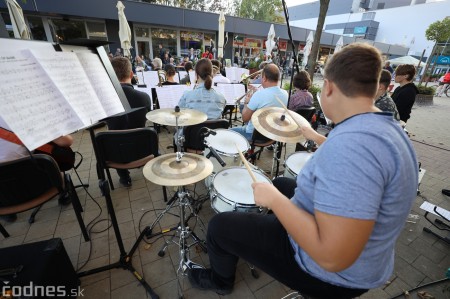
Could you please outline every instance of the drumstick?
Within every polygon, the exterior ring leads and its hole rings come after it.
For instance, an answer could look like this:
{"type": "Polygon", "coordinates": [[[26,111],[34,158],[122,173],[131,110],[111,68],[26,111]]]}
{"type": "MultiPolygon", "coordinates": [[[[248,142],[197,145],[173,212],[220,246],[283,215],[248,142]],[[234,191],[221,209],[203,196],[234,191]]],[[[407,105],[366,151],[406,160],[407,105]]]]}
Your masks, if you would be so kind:
{"type": "Polygon", "coordinates": [[[292,118],[299,128],[303,127],[302,126],[296,119],[295,117],[294,119],[294,115],[291,114],[291,112],[277,96],[275,96],[275,97],[285,110],[286,113],[292,118]]]}
{"type": "Polygon", "coordinates": [[[239,154],[241,159],[250,175],[254,183],[257,182],[256,178],[254,174],[250,168],[247,161],[242,153],[238,147],[236,143],[235,144],[236,148],[239,154]]]}

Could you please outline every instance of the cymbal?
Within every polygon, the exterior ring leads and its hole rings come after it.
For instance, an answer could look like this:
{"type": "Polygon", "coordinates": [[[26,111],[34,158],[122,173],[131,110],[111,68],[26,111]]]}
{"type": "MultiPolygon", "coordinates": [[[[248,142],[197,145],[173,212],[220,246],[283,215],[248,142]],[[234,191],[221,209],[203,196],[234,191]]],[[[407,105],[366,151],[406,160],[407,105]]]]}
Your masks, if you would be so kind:
{"type": "Polygon", "coordinates": [[[179,162],[176,161],[176,153],[170,153],[158,157],[147,162],[143,169],[143,173],[146,179],[156,184],[164,186],[183,186],[194,183],[204,179],[210,175],[213,170],[213,166],[212,162],[203,156],[189,153],[185,153],[179,162]]]}
{"type": "Polygon", "coordinates": [[[146,114],[146,118],[151,121],[155,123],[163,125],[176,126],[176,116],[178,116],[178,126],[184,126],[193,125],[201,123],[207,120],[207,115],[200,111],[192,109],[182,108],[181,107],[180,112],[175,112],[174,108],[162,108],[164,109],[159,109],[151,111],[146,114]]]}
{"type": "Polygon", "coordinates": [[[309,123],[305,118],[293,111],[287,114],[284,108],[276,107],[267,107],[255,111],[252,116],[251,120],[256,130],[266,137],[279,142],[292,143],[302,142],[306,140],[302,135],[300,129],[293,119],[292,117],[294,117],[300,125],[310,127],[309,123]],[[285,119],[281,120],[282,115],[285,115],[285,119]]]}

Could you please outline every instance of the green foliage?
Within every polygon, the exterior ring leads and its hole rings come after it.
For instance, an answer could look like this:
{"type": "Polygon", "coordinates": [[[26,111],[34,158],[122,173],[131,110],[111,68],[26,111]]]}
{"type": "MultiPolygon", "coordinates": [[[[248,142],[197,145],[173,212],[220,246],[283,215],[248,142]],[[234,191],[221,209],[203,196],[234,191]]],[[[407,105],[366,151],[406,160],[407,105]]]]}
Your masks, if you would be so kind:
{"type": "Polygon", "coordinates": [[[445,42],[449,37],[450,39],[450,18],[448,17],[441,21],[437,21],[431,24],[430,25],[427,29],[425,34],[427,39],[428,40],[438,42],[445,42]]]}
{"type": "Polygon", "coordinates": [[[435,90],[435,88],[430,86],[429,87],[422,85],[421,85],[417,86],[417,87],[419,91],[419,94],[430,95],[434,95],[435,93],[436,88],[435,90]]]}
{"type": "Polygon", "coordinates": [[[240,17],[252,19],[261,21],[279,23],[284,23],[285,21],[284,17],[280,13],[283,9],[281,0],[242,0],[239,4],[239,0],[235,0],[234,2],[236,6],[236,15],[240,17]]]}
{"type": "Polygon", "coordinates": [[[258,68],[259,65],[258,64],[254,59],[251,59],[249,62],[247,67],[249,68],[247,69],[253,69],[258,68]]]}

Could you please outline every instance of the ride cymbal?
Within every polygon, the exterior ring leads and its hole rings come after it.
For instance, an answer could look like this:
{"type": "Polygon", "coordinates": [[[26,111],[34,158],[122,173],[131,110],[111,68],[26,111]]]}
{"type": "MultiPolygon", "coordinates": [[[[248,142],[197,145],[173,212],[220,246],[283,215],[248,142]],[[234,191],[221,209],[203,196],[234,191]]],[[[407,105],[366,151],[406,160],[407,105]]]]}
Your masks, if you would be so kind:
{"type": "Polygon", "coordinates": [[[268,107],[257,110],[252,116],[252,122],[256,130],[266,137],[279,142],[292,143],[302,142],[306,140],[302,135],[300,129],[292,117],[302,126],[310,126],[309,122],[303,117],[293,111],[287,114],[285,108],[275,107],[268,107]],[[282,117],[284,114],[284,120],[282,117]]]}
{"type": "Polygon", "coordinates": [[[159,109],[151,111],[146,114],[146,118],[154,123],[163,125],[176,126],[176,118],[178,115],[178,126],[185,126],[198,124],[203,122],[207,120],[207,116],[205,113],[193,109],[181,108],[179,112],[175,112],[174,108],[162,108],[164,109],[159,109]]]}
{"type": "Polygon", "coordinates": [[[146,179],[156,184],[164,186],[183,186],[197,182],[206,178],[213,172],[213,165],[211,161],[204,157],[196,154],[186,153],[185,152],[180,162],[176,162],[176,153],[169,153],[171,154],[166,154],[153,159],[146,164],[143,169],[143,173],[146,179]]]}

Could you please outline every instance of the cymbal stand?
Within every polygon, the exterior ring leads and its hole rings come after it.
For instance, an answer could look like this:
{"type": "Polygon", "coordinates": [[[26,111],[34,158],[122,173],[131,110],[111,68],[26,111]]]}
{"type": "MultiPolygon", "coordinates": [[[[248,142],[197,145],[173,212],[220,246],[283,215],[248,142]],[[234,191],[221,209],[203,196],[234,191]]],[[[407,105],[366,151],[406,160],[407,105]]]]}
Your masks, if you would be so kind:
{"type": "Polygon", "coordinates": [[[273,146],[274,147],[273,152],[273,158],[271,170],[271,179],[273,179],[278,176],[279,170],[280,160],[281,154],[283,147],[283,143],[279,142],[275,142],[273,146]]]}
{"type": "MultiPolygon", "coordinates": [[[[190,248],[193,246],[198,244],[205,253],[207,251],[205,244],[188,226],[188,222],[192,217],[196,218],[200,225],[200,229],[205,232],[203,223],[191,205],[192,198],[183,186],[178,186],[178,189],[174,196],[168,202],[165,210],[159,214],[155,220],[151,225],[144,229],[145,234],[149,239],[169,232],[176,231],[176,235],[172,236],[169,240],[166,240],[164,245],[158,253],[161,257],[165,255],[165,251],[170,244],[174,244],[178,245],[180,250],[179,253],[180,259],[179,266],[177,270],[177,275],[186,275],[186,270],[194,268],[204,268],[204,267],[191,261],[189,257],[190,248]],[[178,203],[180,220],[178,224],[172,228],[166,229],[156,233],[151,232],[156,225],[169,210],[173,208],[178,203]],[[186,208],[190,208],[190,215],[186,217],[186,208]],[[193,239],[193,244],[188,244],[188,237],[193,239]],[[178,241],[173,240],[178,237],[178,241]]],[[[180,163],[183,156],[182,145],[184,141],[184,137],[180,130],[178,122],[179,116],[176,116],[176,131],[175,142],[177,147],[176,158],[176,162],[180,163]]],[[[178,293],[182,299],[182,289],[179,279],[178,281],[178,293]]],[[[181,109],[177,106],[174,111],[178,113],[181,109]]]]}

